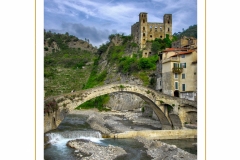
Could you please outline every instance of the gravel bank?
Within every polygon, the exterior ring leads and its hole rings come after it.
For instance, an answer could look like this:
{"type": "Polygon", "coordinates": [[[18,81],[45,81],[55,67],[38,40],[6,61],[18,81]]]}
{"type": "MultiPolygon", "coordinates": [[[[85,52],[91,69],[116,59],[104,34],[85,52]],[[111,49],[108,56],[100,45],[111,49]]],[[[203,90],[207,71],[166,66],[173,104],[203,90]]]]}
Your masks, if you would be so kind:
{"type": "Polygon", "coordinates": [[[122,148],[110,145],[106,146],[107,147],[101,146],[88,140],[81,139],[77,139],[75,140],[68,141],[67,146],[68,146],[75,149],[75,151],[74,153],[78,159],[85,160],[112,160],[120,156],[127,154],[127,152],[123,149],[122,148]]]}

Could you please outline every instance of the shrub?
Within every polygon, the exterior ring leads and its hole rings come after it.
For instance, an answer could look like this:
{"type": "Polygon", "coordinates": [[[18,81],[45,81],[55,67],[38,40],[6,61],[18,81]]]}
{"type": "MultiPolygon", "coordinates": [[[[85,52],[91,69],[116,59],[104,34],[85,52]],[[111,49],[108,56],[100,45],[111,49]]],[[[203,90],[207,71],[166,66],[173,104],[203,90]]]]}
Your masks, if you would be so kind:
{"type": "Polygon", "coordinates": [[[139,62],[140,67],[143,69],[151,68],[151,64],[149,62],[148,58],[141,58],[139,62]]]}
{"type": "Polygon", "coordinates": [[[48,47],[44,47],[44,51],[48,51],[48,47]]]}
{"type": "Polygon", "coordinates": [[[85,109],[98,108],[99,111],[107,111],[111,109],[107,109],[107,108],[103,106],[109,101],[110,97],[107,93],[106,95],[103,95],[92,99],[87,101],[75,108],[76,109],[85,109]]]}

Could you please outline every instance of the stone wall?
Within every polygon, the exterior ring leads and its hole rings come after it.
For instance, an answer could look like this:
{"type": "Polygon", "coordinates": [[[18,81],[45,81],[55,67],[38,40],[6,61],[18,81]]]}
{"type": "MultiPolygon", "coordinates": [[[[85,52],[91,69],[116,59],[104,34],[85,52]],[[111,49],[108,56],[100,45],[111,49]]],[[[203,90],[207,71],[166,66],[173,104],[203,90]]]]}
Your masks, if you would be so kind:
{"type": "Polygon", "coordinates": [[[154,130],[136,131],[129,131],[122,133],[115,134],[103,135],[103,138],[129,138],[144,137],[147,139],[180,139],[193,138],[197,138],[197,130],[195,129],[190,129],[186,130],[154,130]]]}
{"type": "Polygon", "coordinates": [[[162,88],[162,92],[165,94],[169,95],[173,95],[173,88],[172,84],[173,84],[172,80],[173,80],[172,76],[172,72],[164,72],[166,73],[162,73],[162,83],[163,81],[162,88]]]}
{"type": "Polygon", "coordinates": [[[111,94],[110,95],[110,99],[106,106],[109,108],[113,109],[111,110],[116,110],[120,111],[125,110],[133,110],[137,108],[140,108],[142,103],[144,102],[141,98],[137,96],[132,94],[122,93],[113,93],[111,94]]]}

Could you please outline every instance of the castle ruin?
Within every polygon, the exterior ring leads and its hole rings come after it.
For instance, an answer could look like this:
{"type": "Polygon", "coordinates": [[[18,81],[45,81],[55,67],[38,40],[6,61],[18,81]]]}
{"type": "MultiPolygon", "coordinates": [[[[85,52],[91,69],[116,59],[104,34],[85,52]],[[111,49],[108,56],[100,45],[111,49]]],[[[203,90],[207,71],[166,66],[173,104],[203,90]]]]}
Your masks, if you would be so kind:
{"type": "Polygon", "coordinates": [[[141,12],[139,15],[139,22],[137,22],[131,26],[131,34],[133,37],[133,41],[138,44],[143,51],[143,57],[148,57],[151,52],[151,48],[148,47],[147,42],[147,41],[151,41],[156,39],[154,38],[159,38],[163,39],[167,37],[165,36],[168,34],[170,38],[172,35],[172,14],[165,14],[163,17],[163,23],[152,22],[148,22],[147,19],[147,13],[145,12],[141,12]]]}

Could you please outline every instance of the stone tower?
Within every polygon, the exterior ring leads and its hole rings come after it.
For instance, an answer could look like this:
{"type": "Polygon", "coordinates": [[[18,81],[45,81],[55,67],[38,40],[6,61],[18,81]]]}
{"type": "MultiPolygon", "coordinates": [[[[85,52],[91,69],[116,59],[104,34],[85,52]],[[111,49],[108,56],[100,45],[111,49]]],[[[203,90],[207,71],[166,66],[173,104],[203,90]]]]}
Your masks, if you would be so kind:
{"type": "Polygon", "coordinates": [[[143,12],[142,11],[139,15],[139,20],[140,28],[139,26],[140,30],[140,46],[141,44],[140,48],[146,47],[145,46],[148,35],[147,30],[147,13],[143,12]]]}
{"type": "Polygon", "coordinates": [[[166,35],[167,33],[170,37],[172,34],[172,14],[165,14],[163,18],[164,20],[163,24],[164,22],[164,28],[165,28],[164,32],[166,32],[164,34],[166,35]]]}

